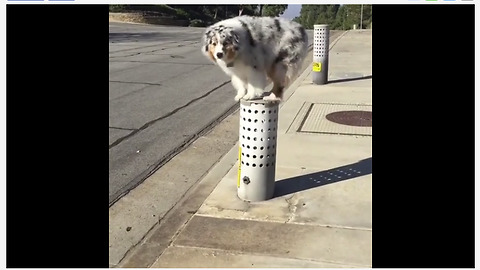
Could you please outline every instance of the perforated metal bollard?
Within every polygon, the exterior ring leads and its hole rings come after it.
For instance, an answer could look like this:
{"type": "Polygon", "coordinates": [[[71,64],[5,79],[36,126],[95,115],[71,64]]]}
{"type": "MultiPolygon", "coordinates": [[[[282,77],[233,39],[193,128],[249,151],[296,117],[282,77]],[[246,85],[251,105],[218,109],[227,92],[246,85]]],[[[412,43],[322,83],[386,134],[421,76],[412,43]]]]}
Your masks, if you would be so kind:
{"type": "Polygon", "coordinates": [[[237,185],[237,193],[239,198],[245,201],[263,201],[273,198],[275,183],[275,172],[277,141],[278,113],[278,102],[266,102],[262,100],[242,101],[240,103],[240,121],[239,144],[239,161],[237,185]]]}
{"type": "Polygon", "coordinates": [[[329,42],[329,26],[325,24],[321,25],[314,25],[314,33],[313,54],[313,58],[312,77],[313,83],[319,85],[328,83],[328,64],[329,42]]]}

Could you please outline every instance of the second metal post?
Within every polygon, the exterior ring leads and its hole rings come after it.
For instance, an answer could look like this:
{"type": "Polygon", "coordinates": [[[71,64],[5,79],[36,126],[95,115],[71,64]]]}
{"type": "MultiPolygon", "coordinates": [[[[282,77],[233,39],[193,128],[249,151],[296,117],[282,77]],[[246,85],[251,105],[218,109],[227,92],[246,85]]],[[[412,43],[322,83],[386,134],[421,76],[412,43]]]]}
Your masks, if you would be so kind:
{"type": "Polygon", "coordinates": [[[312,77],[313,83],[319,85],[328,83],[328,64],[329,42],[329,26],[325,24],[321,25],[314,25],[314,33],[313,54],[313,58],[312,77]]]}

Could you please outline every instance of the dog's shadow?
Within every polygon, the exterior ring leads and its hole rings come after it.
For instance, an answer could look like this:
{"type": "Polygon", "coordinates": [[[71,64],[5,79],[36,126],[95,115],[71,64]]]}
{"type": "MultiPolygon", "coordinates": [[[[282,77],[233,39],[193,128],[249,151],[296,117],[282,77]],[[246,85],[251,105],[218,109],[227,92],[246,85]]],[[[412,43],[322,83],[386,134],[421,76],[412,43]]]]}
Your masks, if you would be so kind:
{"type": "Polygon", "coordinates": [[[321,186],[330,184],[362,176],[367,175],[372,173],[372,157],[358,161],[355,163],[318,172],[289,178],[275,182],[275,186],[274,197],[278,197],[321,186]]]}

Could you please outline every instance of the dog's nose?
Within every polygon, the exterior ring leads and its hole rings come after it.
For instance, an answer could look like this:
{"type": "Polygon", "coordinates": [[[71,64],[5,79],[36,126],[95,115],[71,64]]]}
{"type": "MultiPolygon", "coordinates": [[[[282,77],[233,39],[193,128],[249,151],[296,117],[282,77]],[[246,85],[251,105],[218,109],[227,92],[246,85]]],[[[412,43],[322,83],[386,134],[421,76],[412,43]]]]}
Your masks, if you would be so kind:
{"type": "Polygon", "coordinates": [[[215,55],[217,55],[217,58],[221,59],[223,57],[223,53],[221,52],[219,52],[215,55]]]}

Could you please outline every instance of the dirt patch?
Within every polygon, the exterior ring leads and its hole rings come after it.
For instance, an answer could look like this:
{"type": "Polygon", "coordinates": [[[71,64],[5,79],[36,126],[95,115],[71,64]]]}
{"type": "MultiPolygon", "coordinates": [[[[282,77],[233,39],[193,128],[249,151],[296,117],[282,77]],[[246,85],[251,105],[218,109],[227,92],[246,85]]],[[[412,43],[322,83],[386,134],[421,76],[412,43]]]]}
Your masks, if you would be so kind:
{"type": "Polygon", "coordinates": [[[164,17],[148,15],[141,13],[133,12],[128,13],[109,13],[109,22],[124,22],[141,23],[150,24],[163,25],[184,26],[188,26],[190,21],[186,20],[178,20],[168,17],[164,17]]]}

